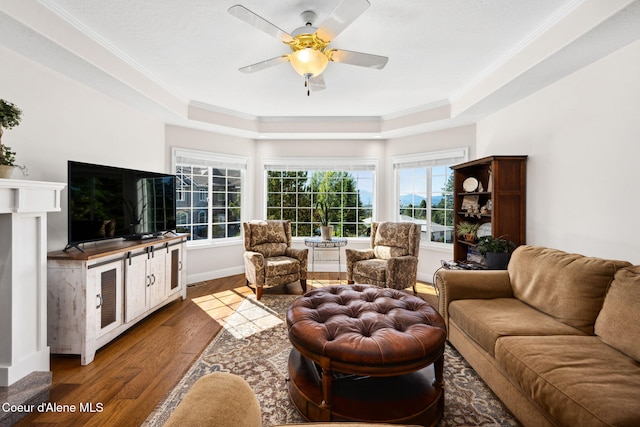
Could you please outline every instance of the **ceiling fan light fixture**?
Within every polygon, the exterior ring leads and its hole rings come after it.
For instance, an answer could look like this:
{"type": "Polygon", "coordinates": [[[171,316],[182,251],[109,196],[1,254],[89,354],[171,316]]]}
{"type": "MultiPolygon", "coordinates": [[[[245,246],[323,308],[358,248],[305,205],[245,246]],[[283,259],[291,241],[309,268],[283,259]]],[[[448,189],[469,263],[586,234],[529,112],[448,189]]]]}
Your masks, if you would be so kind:
{"type": "Polygon", "coordinates": [[[295,51],[289,55],[289,59],[292,66],[297,73],[302,76],[310,76],[315,77],[319,75],[324,71],[328,64],[329,60],[325,53],[310,47],[309,47],[295,51]]]}

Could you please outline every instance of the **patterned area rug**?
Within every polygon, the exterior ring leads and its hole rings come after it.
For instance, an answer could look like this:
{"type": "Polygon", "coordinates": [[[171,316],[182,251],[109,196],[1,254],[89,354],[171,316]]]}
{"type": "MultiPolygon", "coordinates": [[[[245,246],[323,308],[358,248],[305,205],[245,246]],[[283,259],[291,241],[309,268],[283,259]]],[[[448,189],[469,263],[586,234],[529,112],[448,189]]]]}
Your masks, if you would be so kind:
{"type": "MultiPolygon", "coordinates": [[[[259,302],[252,296],[244,302],[268,313],[259,324],[265,325],[261,330],[254,325],[247,329],[228,328],[221,331],[166,399],[150,415],[144,425],[148,427],[161,427],[196,380],[205,374],[217,371],[231,372],[244,378],[252,388],[258,399],[262,410],[264,427],[269,427],[276,424],[305,422],[290,401],[286,385],[288,356],[291,349],[284,323],[284,314],[289,304],[299,296],[293,295],[264,295],[259,302]]],[[[438,427],[461,426],[521,426],[517,421],[460,355],[448,343],[445,352],[445,413],[438,427]]]]}

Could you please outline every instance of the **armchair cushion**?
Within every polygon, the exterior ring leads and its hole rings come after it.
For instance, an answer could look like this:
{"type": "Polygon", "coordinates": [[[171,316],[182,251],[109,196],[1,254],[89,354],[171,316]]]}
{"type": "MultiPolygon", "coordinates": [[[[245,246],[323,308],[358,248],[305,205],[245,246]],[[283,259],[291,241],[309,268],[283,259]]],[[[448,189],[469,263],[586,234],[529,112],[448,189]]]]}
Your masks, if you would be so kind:
{"type": "Polygon", "coordinates": [[[417,256],[417,248],[415,244],[415,236],[417,232],[419,243],[419,230],[416,231],[417,224],[407,222],[381,222],[372,231],[374,234],[372,241],[372,246],[377,258],[387,259],[394,257],[409,255],[417,256]]]}
{"type": "Polygon", "coordinates": [[[300,265],[298,261],[291,258],[287,256],[277,256],[273,257],[266,258],[266,277],[276,277],[290,275],[295,275],[299,274],[300,269],[300,265]]]}
{"type": "Polygon", "coordinates": [[[278,221],[253,221],[248,223],[249,233],[245,233],[245,246],[249,249],[261,253],[266,257],[280,256],[285,255],[286,248],[290,245],[291,237],[287,232],[284,222],[278,221]]]}
{"type": "Polygon", "coordinates": [[[389,259],[395,257],[403,256],[408,255],[406,248],[391,246],[378,245],[374,249],[374,251],[376,258],[385,259],[389,259]]]}
{"type": "Polygon", "coordinates": [[[360,276],[383,283],[386,281],[387,261],[383,259],[374,258],[372,259],[367,259],[360,261],[355,264],[353,268],[353,272],[354,276],[360,276]]]}
{"type": "Polygon", "coordinates": [[[249,223],[250,229],[250,246],[254,247],[261,244],[268,243],[283,243],[286,245],[288,242],[287,235],[285,228],[284,223],[280,221],[255,221],[249,223]]]}

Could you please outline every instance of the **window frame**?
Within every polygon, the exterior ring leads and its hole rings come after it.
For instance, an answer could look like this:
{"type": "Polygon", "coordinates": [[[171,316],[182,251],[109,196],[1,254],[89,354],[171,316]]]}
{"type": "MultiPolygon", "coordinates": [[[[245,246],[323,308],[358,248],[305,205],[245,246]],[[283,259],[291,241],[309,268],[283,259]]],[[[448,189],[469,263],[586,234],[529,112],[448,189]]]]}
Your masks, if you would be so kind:
{"type": "MultiPolygon", "coordinates": [[[[177,159],[181,157],[193,160],[195,161],[189,165],[199,167],[207,167],[213,169],[228,169],[235,170],[240,172],[240,187],[239,191],[240,197],[240,216],[239,221],[240,233],[236,236],[232,237],[214,238],[212,230],[214,225],[221,224],[217,222],[214,224],[214,210],[221,208],[214,206],[214,198],[215,196],[213,182],[214,175],[209,173],[208,180],[209,187],[207,192],[192,192],[192,197],[197,197],[201,199],[203,194],[206,194],[207,204],[207,215],[208,219],[207,224],[207,239],[189,240],[186,243],[188,248],[199,247],[203,247],[222,246],[232,244],[243,244],[242,228],[242,224],[245,220],[247,212],[247,198],[245,189],[247,185],[247,168],[249,161],[248,157],[225,154],[214,152],[172,147],[171,164],[173,173],[176,174],[178,163],[177,159]]],[[[224,210],[230,209],[228,204],[225,204],[224,210]]],[[[224,221],[225,227],[231,223],[224,221]]],[[[181,164],[190,164],[187,162],[181,162],[181,164]]],[[[192,207],[194,202],[192,198],[191,205],[192,207]]],[[[178,195],[176,197],[178,201],[178,195]]]]}
{"type": "MultiPolygon", "coordinates": [[[[469,155],[469,151],[468,147],[436,151],[418,153],[392,157],[393,174],[394,202],[396,204],[394,210],[394,216],[396,221],[401,221],[400,206],[400,198],[401,194],[400,183],[400,171],[403,169],[424,167],[427,171],[426,180],[427,201],[426,206],[427,232],[431,231],[432,195],[434,192],[432,186],[432,173],[431,168],[435,166],[451,166],[468,161],[469,155]]],[[[437,242],[425,239],[421,239],[420,246],[427,248],[447,250],[453,250],[453,239],[451,243],[437,242]]],[[[453,170],[449,173],[453,176],[453,170]]],[[[455,211],[451,213],[455,216],[455,211]]]]}
{"type": "MultiPolygon", "coordinates": [[[[264,158],[261,163],[262,195],[262,201],[261,205],[262,213],[262,217],[266,218],[268,209],[268,171],[307,171],[311,172],[322,171],[360,171],[367,170],[372,172],[371,219],[375,222],[377,207],[377,198],[379,178],[378,174],[379,168],[379,160],[376,158],[329,158],[325,157],[321,158],[313,157],[275,157],[271,158],[264,158]]],[[[292,240],[298,243],[311,236],[292,236],[292,240]]],[[[358,237],[349,237],[350,240],[368,240],[369,237],[360,236],[358,237]]]]}

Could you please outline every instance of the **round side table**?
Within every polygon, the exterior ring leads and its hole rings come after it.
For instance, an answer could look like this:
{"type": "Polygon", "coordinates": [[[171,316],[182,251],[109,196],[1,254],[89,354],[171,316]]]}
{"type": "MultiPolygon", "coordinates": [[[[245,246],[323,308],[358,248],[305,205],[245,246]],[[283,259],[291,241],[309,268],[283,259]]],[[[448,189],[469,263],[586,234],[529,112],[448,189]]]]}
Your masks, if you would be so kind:
{"type": "Polygon", "coordinates": [[[329,240],[324,240],[316,236],[317,237],[305,238],[304,241],[306,246],[312,248],[312,263],[311,272],[315,271],[315,248],[326,249],[337,249],[338,253],[338,275],[339,281],[341,276],[341,263],[340,248],[347,245],[347,238],[341,237],[333,237],[329,240]]]}

